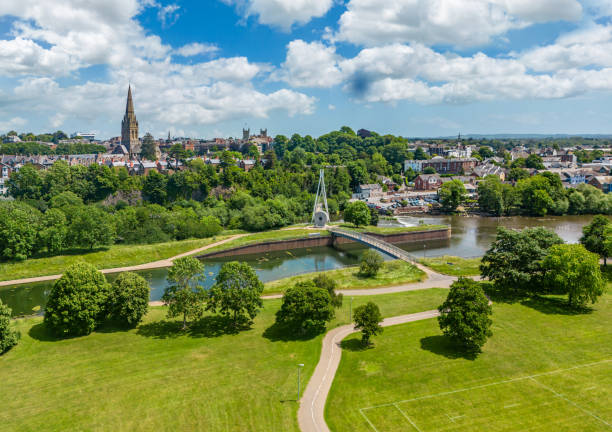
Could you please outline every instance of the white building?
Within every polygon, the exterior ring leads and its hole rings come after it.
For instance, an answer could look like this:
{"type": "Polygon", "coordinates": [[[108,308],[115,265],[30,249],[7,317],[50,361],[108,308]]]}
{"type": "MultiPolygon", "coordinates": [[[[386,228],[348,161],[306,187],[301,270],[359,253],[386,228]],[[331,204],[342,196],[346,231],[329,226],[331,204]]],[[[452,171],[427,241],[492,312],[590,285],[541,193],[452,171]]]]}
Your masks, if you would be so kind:
{"type": "Polygon", "coordinates": [[[420,172],[422,171],[422,167],[423,161],[421,160],[406,160],[404,163],[404,171],[408,171],[409,167],[410,168],[415,172],[420,172]]]}

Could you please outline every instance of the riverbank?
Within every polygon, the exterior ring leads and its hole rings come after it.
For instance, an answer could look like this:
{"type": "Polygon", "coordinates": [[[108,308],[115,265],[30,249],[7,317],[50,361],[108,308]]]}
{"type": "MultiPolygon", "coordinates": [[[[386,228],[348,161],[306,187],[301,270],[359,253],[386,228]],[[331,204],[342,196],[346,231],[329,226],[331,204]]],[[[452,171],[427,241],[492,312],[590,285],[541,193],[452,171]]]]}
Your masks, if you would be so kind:
{"type": "Polygon", "coordinates": [[[481,258],[465,258],[445,255],[440,257],[424,258],[419,259],[419,262],[429,268],[438,273],[453,276],[480,276],[480,271],[479,267],[481,263],[481,258]]]}
{"type": "Polygon", "coordinates": [[[383,266],[376,276],[367,278],[359,276],[359,267],[355,266],[322,272],[316,272],[299,275],[281,279],[269,282],[264,285],[264,294],[267,295],[284,293],[288,288],[292,287],[297,283],[311,280],[318,275],[325,275],[334,280],[337,285],[337,290],[353,289],[353,290],[378,288],[383,287],[420,282],[426,279],[426,274],[415,266],[406,262],[399,260],[384,262],[383,266]]]}

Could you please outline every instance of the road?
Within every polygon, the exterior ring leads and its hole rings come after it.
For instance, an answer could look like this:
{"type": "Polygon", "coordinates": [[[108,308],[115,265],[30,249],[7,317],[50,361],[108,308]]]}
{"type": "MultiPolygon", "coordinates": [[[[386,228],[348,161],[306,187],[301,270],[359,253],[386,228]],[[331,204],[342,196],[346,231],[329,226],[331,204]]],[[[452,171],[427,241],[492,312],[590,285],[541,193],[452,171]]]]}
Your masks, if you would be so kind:
{"type": "MultiPolygon", "coordinates": [[[[301,399],[298,414],[299,425],[302,432],[330,432],[324,418],[324,412],[326,400],[341,359],[341,351],[340,344],[342,340],[355,331],[352,324],[336,328],[328,332],[324,337],[320,359],[301,399]]],[[[439,314],[437,310],[433,310],[414,314],[398,316],[385,319],[381,325],[385,327],[437,317],[439,314]]],[[[364,290],[370,295],[372,290],[364,290]]]]}

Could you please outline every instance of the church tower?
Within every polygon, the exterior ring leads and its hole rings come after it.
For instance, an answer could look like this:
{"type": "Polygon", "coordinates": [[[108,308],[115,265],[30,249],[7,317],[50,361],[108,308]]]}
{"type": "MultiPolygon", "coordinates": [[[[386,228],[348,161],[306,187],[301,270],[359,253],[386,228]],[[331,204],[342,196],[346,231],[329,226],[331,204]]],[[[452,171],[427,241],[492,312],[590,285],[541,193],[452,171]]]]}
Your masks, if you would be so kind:
{"type": "Polygon", "coordinates": [[[121,143],[129,151],[130,158],[139,156],[141,150],[138,135],[138,122],[136,118],[134,110],[131,90],[131,86],[129,86],[127,99],[126,110],[122,123],[121,143]]]}

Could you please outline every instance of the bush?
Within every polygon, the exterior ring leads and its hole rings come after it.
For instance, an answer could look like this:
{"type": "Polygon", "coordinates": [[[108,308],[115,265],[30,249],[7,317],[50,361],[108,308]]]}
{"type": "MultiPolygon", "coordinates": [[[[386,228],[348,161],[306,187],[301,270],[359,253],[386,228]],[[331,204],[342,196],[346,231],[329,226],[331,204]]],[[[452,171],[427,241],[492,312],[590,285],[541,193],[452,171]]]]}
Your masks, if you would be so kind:
{"type": "Polygon", "coordinates": [[[480,352],[487,339],[493,334],[490,329],[492,322],[489,317],[492,313],[492,308],[483,290],[479,283],[471,279],[461,277],[451,285],[450,291],[446,300],[438,309],[440,313],[438,320],[440,328],[447,337],[467,351],[474,353],[480,352]]]}
{"type": "Polygon", "coordinates": [[[107,301],[110,287],[103,274],[90,264],[84,263],[77,263],[67,269],[63,276],[53,286],[47,304],[44,319],[45,324],[56,336],[73,336],[89,334],[99,325],[105,314],[107,301]]]}
{"type": "Polygon", "coordinates": [[[362,336],[362,342],[365,346],[369,346],[371,336],[381,333],[383,329],[380,325],[383,319],[378,306],[370,300],[367,304],[357,307],[354,313],[355,329],[361,330],[362,336]]]}
{"type": "Polygon", "coordinates": [[[285,292],[280,310],[276,314],[276,323],[286,326],[302,335],[311,334],[317,334],[323,332],[326,327],[326,323],[333,319],[335,315],[331,298],[327,290],[318,287],[311,281],[297,283],[294,287],[290,288],[285,292]]]}
{"type": "Polygon", "coordinates": [[[136,326],[146,314],[148,310],[148,306],[150,290],[149,284],[144,278],[137,274],[129,272],[124,272],[119,275],[117,279],[113,282],[108,300],[107,309],[109,313],[109,318],[119,324],[131,327],[136,326]]]}
{"type": "Polygon", "coordinates": [[[320,274],[313,279],[313,283],[319,288],[326,290],[329,294],[331,298],[332,304],[335,308],[341,308],[343,301],[343,293],[336,293],[337,283],[332,279],[324,274],[320,274]]]}
{"type": "Polygon", "coordinates": [[[11,309],[7,306],[3,304],[0,299],[0,355],[6,352],[10,349],[17,344],[19,335],[16,331],[11,328],[11,309]]]}
{"type": "Polygon", "coordinates": [[[377,252],[371,249],[367,249],[362,255],[360,262],[360,269],[359,273],[363,276],[368,277],[374,277],[378,272],[382,266],[384,261],[381,255],[377,252]]]}

